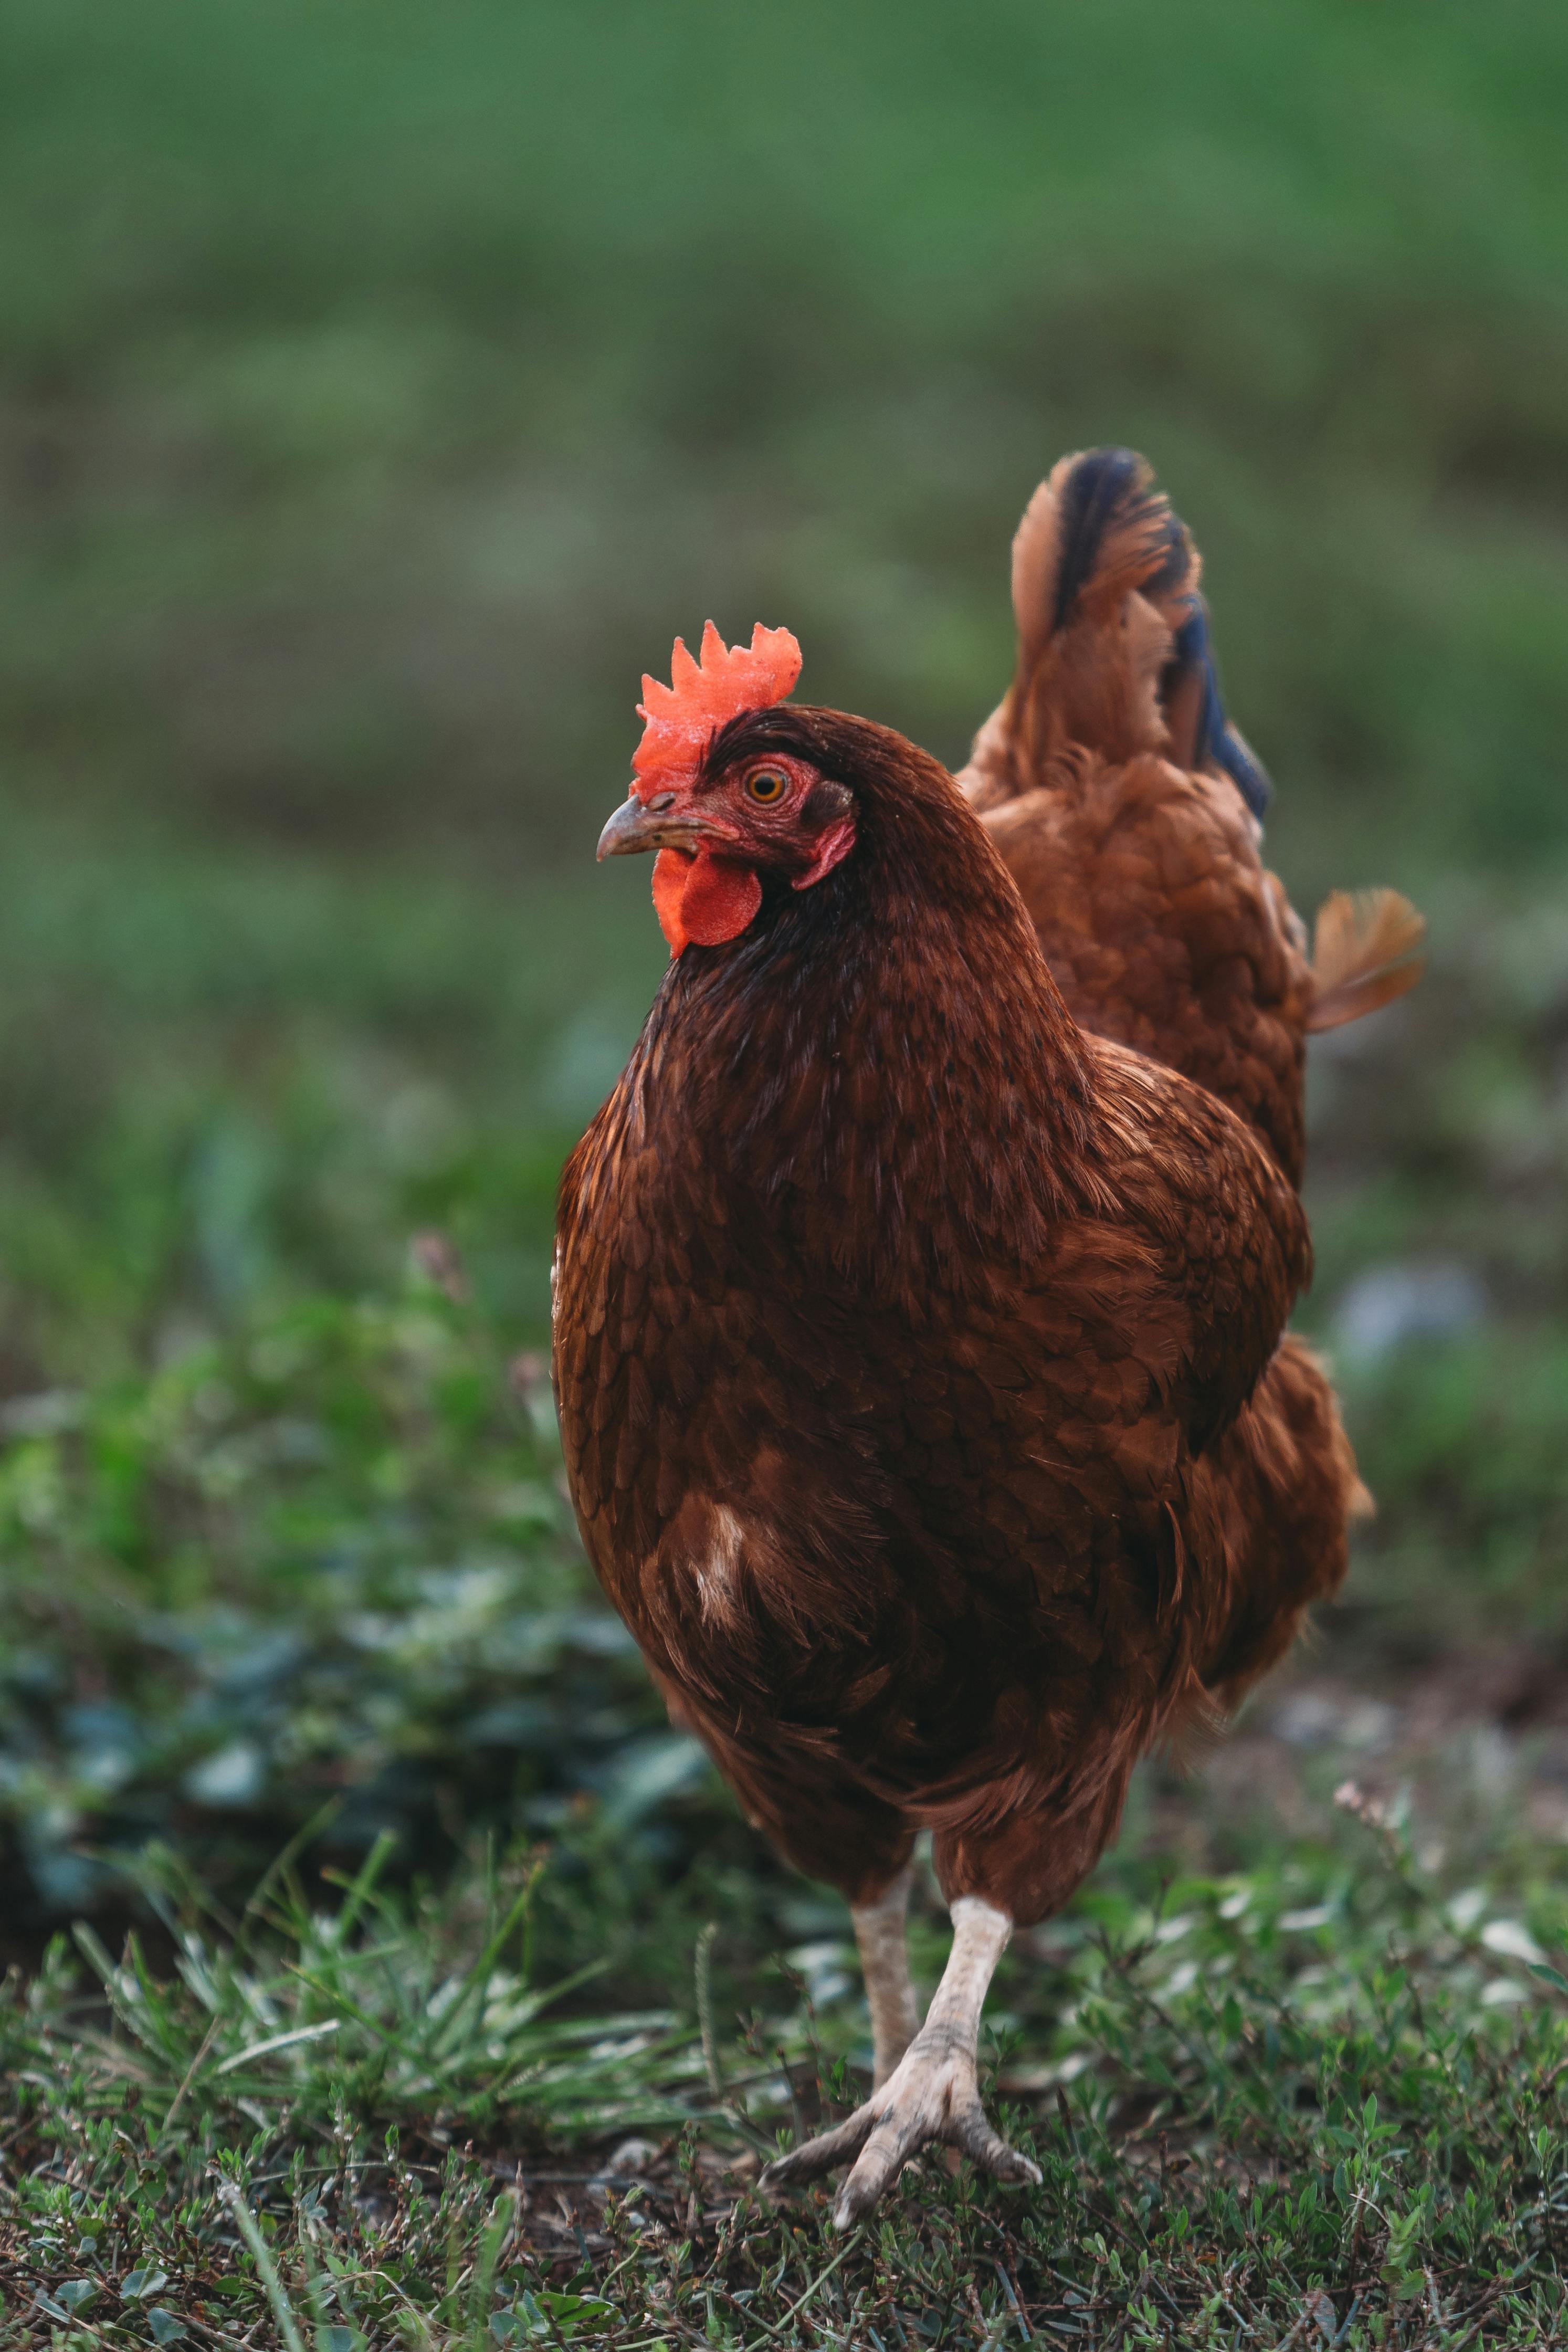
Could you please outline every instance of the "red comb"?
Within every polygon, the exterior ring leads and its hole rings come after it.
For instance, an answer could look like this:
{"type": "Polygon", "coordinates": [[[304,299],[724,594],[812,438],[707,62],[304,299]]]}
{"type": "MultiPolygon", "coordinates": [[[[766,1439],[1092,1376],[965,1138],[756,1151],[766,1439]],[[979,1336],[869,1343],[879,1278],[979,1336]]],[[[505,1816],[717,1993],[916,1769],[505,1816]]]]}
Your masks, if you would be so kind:
{"type": "Polygon", "coordinates": [[[644,674],[639,711],[647,722],[632,766],[642,782],[696,768],[716,729],[742,711],[768,707],[788,696],[800,676],[803,656],[791,631],[755,625],[750,646],[726,647],[711,620],[705,625],[699,667],[680,637],[674,645],[670,687],[644,674]]]}

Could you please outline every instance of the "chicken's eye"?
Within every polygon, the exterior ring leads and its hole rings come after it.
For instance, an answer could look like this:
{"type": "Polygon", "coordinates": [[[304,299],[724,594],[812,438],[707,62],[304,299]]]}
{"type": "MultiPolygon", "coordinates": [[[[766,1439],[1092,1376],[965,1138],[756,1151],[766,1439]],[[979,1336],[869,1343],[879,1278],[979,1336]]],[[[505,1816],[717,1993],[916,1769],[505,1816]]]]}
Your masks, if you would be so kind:
{"type": "Polygon", "coordinates": [[[763,768],[747,778],[745,787],[748,797],[761,804],[773,804],[781,800],[788,789],[788,780],[779,771],[763,768]]]}

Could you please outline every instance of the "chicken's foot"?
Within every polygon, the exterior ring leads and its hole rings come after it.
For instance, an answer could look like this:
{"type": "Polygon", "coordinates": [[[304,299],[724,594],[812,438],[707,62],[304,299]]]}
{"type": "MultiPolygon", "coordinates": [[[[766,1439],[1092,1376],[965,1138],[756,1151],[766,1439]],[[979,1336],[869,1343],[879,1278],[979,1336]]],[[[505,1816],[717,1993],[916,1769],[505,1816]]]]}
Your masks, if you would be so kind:
{"type": "Polygon", "coordinates": [[[907,1958],[906,1916],[915,1871],[911,1862],[873,1903],[852,1906],[852,1915],[870,2011],[873,2045],[873,2086],[881,2089],[904,2054],[919,2028],[920,2017],[907,1958]]]}
{"type": "Polygon", "coordinates": [[[1040,2170],[1002,2140],[988,2124],[979,2099],[977,2061],[979,2021],[986,1992],[1012,1928],[1009,1916],[978,1896],[962,1896],[952,1905],[955,1936],[947,1964],[926,2019],[885,2083],[846,2122],[772,2162],[762,2175],[761,2185],[770,2189],[798,2184],[853,2158],[834,2209],[835,2226],[848,2229],[874,2205],[907,2160],[923,2147],[936,2142],[956,2149],[1000,2179],[1040,2184],[1040,2170]]]}

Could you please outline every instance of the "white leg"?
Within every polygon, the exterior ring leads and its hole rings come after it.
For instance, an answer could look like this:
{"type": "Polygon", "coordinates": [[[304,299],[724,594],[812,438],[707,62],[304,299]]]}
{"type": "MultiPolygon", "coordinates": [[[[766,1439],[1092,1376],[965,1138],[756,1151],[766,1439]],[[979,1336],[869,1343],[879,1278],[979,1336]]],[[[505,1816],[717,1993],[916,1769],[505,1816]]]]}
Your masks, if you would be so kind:
{"type": "Polygon", "coordinates": [[[925,2023],[887,2080],[844,2124],[773,2162],[761,2178],[766,2188],[792,2185],[853,2158],[853,2168],[841,2189],[833,2218],[838,2228],[848,2228],[875,2203],[904,2164],[921,2147],[936,2141],[956,2148],[1000,2179],[1040,2183],[1040,2169],[1004,2142],[987,2122],[977,2091],[977,2039],[982,2007],[994,1970],[1011,1934],[1011,1917],[978,1896],[963,1896],[953,1903],[954,1941],[946,1967],[925,2023]]]}
{"type": "Polygon", "coordinates": [[[880,2089],[903,2057],[919,2027],[920,2017],[907,1958],[906,1916],[913,1878],[911,1863],[873,1903],[852,1907],[852,1914],[870,2011],[873,2045],[873,2084],[880,2089]]]}

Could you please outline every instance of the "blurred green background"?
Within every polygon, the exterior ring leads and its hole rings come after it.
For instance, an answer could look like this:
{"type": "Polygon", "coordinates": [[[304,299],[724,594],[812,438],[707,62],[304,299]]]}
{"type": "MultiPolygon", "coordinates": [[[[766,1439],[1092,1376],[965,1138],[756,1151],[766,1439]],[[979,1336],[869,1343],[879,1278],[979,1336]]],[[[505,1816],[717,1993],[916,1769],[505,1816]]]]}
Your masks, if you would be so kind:
{"type": "Polygon", "coordinates": [[[1204,548],[1230,706],[1276,777],[1269,853],[1304,908],[1333,884],[1395,883],[1431,915],[1435,967],[1416,999],[1323,1045],[1312,1078],[1319,1284],[1305,1321],[1338,1347],[1356,1438],[1383,1503],[1334,1639],[1382,1676],[1443,1646],[1522,1642],[1555,1672],[1568,1580],[1568,202],[1562,173],[1568,17],[1542,0],[1310,0],[1286,6],[795,5],[211,0],[5,0],[0,41],[0,1874],[18,1921],[109,1898],[108,1852],[172,1835],[216,1874],[247,1868],[329,1796],[350,1844],[390,1822],[430,1856],[483,1821],[613,1842],[628,1905],[684,1858],[748,1874],[757,1859],[585,1585],[563,1515],[536,1362],[542,1339],[554,1172],[619,1067],[663,962],[642,870],[592,866],[597,827],[625,788],[638,677],[711,614],[730,636],[782,621],[801,636],[808,694],[894,723],[956,764],[1010,667],[1006,544],[1034,480],[1065,448],[1123,440],[1146,450],[1204,548]]]}

